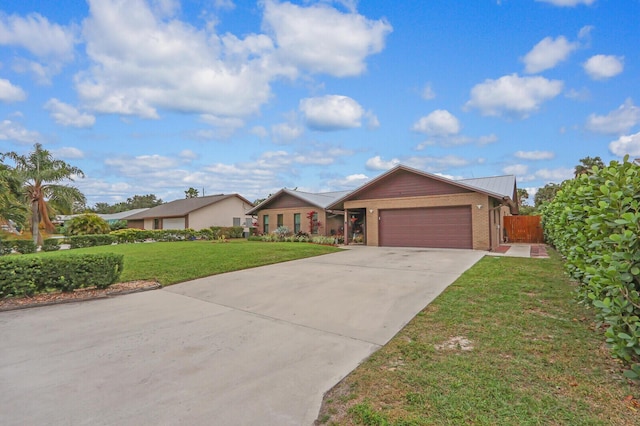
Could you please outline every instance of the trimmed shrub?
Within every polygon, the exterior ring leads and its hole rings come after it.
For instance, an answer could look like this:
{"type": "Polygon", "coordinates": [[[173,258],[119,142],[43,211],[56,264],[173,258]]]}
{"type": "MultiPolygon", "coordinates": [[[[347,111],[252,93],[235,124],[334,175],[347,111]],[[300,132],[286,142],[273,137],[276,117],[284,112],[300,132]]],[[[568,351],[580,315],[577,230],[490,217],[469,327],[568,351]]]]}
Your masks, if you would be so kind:
{"type": "Polygon", "coordinates": [[[110,253],[104,254],[68,254],[64,256],[50,257],[31,257],[13,256],[0,259],[0,298],[11,297],[27,296],[50,289],[54,289],[67,292],[75,289],[89,287],[106,288],[117,281],[123,269],[123,255],[110,253]]]}
{"type": "Polygon", "coordinates": [[[147,240],[152,238],[153,231],[133,228],[124,229],[113,231],[109,234],[115,237],[118,244],[139,242],[143,242],[147,240]]]}
{"type": "Polygon", "coordinates": [[[578,293],[582,301],[595,307],[598,320],[609,326],[604,336],[614,355],[632,368],[624,374],[633,379],[640,379],[640,167],[628,161],[628,155],[621,164],[613,160],[608,167],[600,168],[595,167],[588,173],[563,183],[554,200],[543,207],[543,226],[547,242],[553,245],[566,259],[566,269],[570,276],[581,283],[578,293]]]}
{"type": "Polygon", "coordinates": [[[35,243],[31,240],[13,240],[12,243],[14,250],[22,254],[28,254],[37,252],[37,247],[35,243]]]}
{"type": "Polygon", "coordinates": [[[54,238],[48,238],[43,241],[42,251],[56,251],[60,249],[60,239],[54,238]]]}
{"type": "Polygon", "coordinates": [[[70,245],[71,249],[91,247],[95,246],[110,245],[116,242],[118,240],[115,236],[107,234],[99,234],[97,235],[80,235],[72,236],[68,238],[70,245]]]}
{"type": "Polygon", "coordinates": [[[65,223],[65,235],[69,236],[76,235],[84,235],[107,234],[112,230],[106,221],[96,214],[88,213],[89,214],[84,214],[74,217],[65,223]]]}
{"type": "Polygon", "coordinates": [[[0,239],[0,256],[9,254],[12,252],[13,248],[12,241],[10,240],[4,240],[0,239]]]}

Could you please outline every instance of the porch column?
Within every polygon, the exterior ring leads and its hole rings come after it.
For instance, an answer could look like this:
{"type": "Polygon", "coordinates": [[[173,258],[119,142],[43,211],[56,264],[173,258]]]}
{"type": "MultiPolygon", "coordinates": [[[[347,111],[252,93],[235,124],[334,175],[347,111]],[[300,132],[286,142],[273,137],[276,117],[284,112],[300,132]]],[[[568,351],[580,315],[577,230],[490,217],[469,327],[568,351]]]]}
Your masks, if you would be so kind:
{"type": "Polygon", "coordinates": [[[344,222],[343,226],[344,240],[344,244],[347,245],[349,244],[349,239],[348,220],[349,216],[348,211],[349,210],[345,209],[344,214],[344,222]]]}

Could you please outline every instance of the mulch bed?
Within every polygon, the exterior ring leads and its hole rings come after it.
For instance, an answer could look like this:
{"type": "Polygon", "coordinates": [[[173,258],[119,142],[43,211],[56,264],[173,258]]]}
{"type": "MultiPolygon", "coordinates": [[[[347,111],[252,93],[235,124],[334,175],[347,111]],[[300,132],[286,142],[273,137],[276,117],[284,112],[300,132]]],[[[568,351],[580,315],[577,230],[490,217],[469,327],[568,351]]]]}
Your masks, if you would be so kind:
{"type": "Polygon", "coordinates": [[[117,283],[105,289],[98,289],[94,287],[75,290],[72,292],[59,292],[38,294],[28,297],[21,297],[0,299],[0,311],[6,311],[33,307],[75,302],[105,298],[138,292],[156,289],[162,287],[159,283],[151,281],[131,281],[133,282],[117,283]]]}

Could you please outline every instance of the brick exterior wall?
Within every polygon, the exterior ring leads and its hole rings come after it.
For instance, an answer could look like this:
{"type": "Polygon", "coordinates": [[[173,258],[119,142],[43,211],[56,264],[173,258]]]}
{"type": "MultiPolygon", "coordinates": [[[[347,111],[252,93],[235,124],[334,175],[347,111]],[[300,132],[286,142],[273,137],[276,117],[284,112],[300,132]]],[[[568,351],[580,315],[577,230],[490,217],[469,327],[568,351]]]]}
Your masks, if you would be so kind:
{"type": "Polygon", "coordinates": [[[502,225],[503,210],[496,201],[483,194],[473,192],[469,193],[416,197],[405,197],[349,201],[344,202],[345,210],[354,209],[366,209],[366,227],[365,232],[367,245],[374,246],[379,246],[379,225],[378,221],[379,215],[379,210],[387,209],[456,206],[470,205],[472,214],[472,232],[473,248],[477,250],[488,250],[495,249],[500,242],[497,238],[497,225],[502,225]],[[483,206],[478,209],[478,205],[483,206]],[[493,213],[497,210],[498,214],[493,213]]]}
{"type": "Polygon", "coordinates": [[[336,217],[332,214],[314,206],[301,206],[291,208],[282,208],[266,209],[258,211],[258,228],[260,233],[264,233],[263,224],[265,215],[269,215],[269,233],[274,232],[277,228],[277,218],[278,214],[283,214],[283,226],[286,226],[293,234],[294,230],[294,213],[300,213],[300,231],[311,234],[309,227],[309,220],[306,215],[311,211],[316,211],[318,214],[318,220],[322,225],[318,230],[317,235],[329,236],[332,230],[338,234],[344,218],[340,215],[336,217]]]}

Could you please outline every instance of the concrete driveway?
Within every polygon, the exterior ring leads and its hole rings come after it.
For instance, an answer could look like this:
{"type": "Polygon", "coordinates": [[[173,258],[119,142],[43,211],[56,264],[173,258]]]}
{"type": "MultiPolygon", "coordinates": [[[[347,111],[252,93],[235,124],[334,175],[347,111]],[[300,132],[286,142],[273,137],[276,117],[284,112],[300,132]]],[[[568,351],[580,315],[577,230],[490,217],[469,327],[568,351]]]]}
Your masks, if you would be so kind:
{"type": "Polygon", "coordinates": [[[316,418],[323,394],[378,348],[386,343],[416,314],[486,253],[477,251],[356,247],[338,253],[210,277],[158,290],[102,300],[0,313],[0,425],[48,424],[55,425],[310,425],[316,418]]]}

